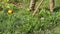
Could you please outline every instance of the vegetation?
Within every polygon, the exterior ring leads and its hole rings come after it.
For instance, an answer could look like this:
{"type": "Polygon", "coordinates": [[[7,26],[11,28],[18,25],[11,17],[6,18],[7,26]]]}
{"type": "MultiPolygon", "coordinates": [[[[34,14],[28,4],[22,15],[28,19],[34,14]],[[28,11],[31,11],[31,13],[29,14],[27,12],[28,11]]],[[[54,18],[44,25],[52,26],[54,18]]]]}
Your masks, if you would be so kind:
{"type": "MultiPolygon", "coordinates": [[[[34,17],[32,17],[32,11],[29,11],[29,8],[30,0],[12,0],[14,1],[10,0],[1,0],[0,3],[1,3],[0,6],[0,34],[60,34],[60,11],[59,13],[60,9],[60,1],[59,3],[60,0],[55,0],[55,8],[54,12],[50,12],[49,9],[49,2],[48,4],[49,0],[44,1],[41,7],[42,8],[38,10],[37,15],[36,13],[34,17]],[[10,10],[14,12],[10,14],[8,12],[10,10]]],[[[36,7],[37,5],[40,1],[41,0],[39,0],[36,2],[36,7]]]]}

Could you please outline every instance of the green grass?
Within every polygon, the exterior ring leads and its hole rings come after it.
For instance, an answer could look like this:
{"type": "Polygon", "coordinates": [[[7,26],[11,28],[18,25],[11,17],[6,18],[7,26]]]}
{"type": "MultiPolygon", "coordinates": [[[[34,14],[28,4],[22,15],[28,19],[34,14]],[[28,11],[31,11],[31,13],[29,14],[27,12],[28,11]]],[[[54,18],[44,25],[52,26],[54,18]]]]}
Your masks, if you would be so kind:
{"type": "MultiPolygon", "coordinates": [[[[1,8],[2,10],[0,10],[0,34],[44,34],[45,30],[47,30],[48,29],[48,32],[49,34],[60,34],[60,29],[59,28],[60,28],[60,12],[59,11],[60,11],[60,8],[59,7],[60,7],[60,2],[59,2],[60,0],[55,0],[55,11],[51,13],[48,9],[49,9],[49,3],[48,3],[50,1],[46,0],[43,3],[41,7],[41,10],[39,10],[39,12],[37,12],[37,14],[34,17],[32,17],[32,12],[31,11],[30,12],[28,8],[29,8],[29,1],[27,0],[26,1],[22,1],[26,3],[23,3],[24,5],[20,5],[20,6],[14,6],[14,4],[9,4],[8,2],[5,8],[2,9],[2,6],[4,6],[3,3],[1,3],[1,8]],[[9,15],[7,12],[9,9],[13,10],[13,14],[9,15]],[[54,32],[53,32],[54,31],[54,32]]],[[[39,0],[38,0],[38,2],[36,3],[36,6],[37,6],[37,3],[39,3],[39,0]]],[[[3,2],[3,1],[2,1],[3,2]]]]}

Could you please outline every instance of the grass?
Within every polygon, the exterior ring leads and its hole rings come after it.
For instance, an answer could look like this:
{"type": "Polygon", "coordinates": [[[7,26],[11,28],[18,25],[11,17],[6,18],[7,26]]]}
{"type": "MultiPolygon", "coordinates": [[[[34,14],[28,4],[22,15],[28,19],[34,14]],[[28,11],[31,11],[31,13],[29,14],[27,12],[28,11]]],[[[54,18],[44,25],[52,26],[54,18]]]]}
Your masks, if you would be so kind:
{"type": "MultiPolygon", "coordinates": [[[[60,0],[55,0],[55,11],[51,13],[48,9],[49,9],[49,2],[48,4],[49,1],[48,0],[44,1],[41,7],[41,11],[40,9],[39,12],[34,16],[36,17],[32,17],[32,12],[30,12],[28,7],[29,5],[29,1],[25,0],[27,1],[23,1],[25,2],[24,5],[14,6],[14,4],[8,4],[7,7],[6,7],[0,11],[0,34],[44,34],[45,30],[48,29],[49,30],[48,33],[50,34],[60,34],[59,31],[60,33],[59,29],[60,31],[59,27],[60,29],[60,26],[55,26],[60,24],[60,11],[59,13],[60,9],[59,11],[60,7],[59,9],[60,5],[60,1],[59,3],[60,0]],[[13,10],[13,14],[10,15],[6,12],[10,9],[13,10]],[[53,33],[53,31],[54,31],[54,32],[53,33]]],[[[38,1],[36,4],[36,7],[39,2],[39,0],[38,1]]],[[[2,4],[2,6],[3,6],[3,5],[2,4]]]]}

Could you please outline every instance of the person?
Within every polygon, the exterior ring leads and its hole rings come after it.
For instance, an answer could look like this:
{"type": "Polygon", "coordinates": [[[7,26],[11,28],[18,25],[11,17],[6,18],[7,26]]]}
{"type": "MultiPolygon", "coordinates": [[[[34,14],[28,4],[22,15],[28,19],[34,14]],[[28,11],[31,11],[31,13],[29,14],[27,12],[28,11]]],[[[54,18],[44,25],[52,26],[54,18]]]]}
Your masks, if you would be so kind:
{"type": "Polygon", "coordinates": [[[54,0],[50,0],[50,11],[53,12],[54,10],[54,0]]]}
{"type": "Polygon", "coordinates": [[[32,12],[35,8],[35,6],[36,0],[31,0],[30,2],[30,6],[29,7],[32,12]]]}
{"type": "MultiPolygon", "coordinates": [[[[35,7],[36,0],[31,0],[30,2],[30,6],[29,6],[31,11],[32,11],[36,8],[35,7]]],[[[50,11],[53,12],[54,10],[54,0],[50,0],[50,11]]]]}

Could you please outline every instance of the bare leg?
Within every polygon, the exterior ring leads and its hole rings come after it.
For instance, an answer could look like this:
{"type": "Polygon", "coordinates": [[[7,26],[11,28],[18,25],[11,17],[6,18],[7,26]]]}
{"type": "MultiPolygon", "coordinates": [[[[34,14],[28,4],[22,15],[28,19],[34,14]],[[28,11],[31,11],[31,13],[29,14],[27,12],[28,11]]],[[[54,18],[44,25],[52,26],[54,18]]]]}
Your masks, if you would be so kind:
{"type": "Polygon", "coordinates": [[[30,5],[29,9],[30,7],[30,11],[31,9],[33,11],[35,7],[36,0],[31,0],[30,5]]]}
{"type": "Polygon", "coordinates": [[[54,10],[54,0],[50,0],[50,11],[53,12],[54,10]]]}

